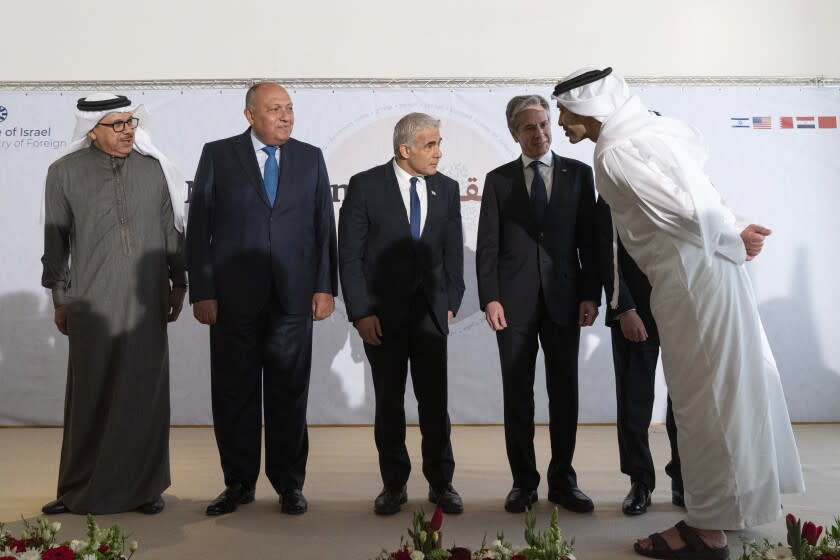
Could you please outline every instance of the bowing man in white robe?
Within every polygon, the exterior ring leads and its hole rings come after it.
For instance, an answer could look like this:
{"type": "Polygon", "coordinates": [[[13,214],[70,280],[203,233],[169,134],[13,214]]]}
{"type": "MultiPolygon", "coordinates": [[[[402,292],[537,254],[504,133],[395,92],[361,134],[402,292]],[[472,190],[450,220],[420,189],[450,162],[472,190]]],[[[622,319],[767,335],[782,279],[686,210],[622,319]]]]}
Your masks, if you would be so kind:
{"type": "Polygon", "coordinates": [[[669,557],[663,547],[700,551],[696,558],[727,557],[725,530],[736,530],[771,522],[782,515],[780,494],[805,492],[801,468],[778,371],[759,317],[756,299],[744,263],[758,255],[770,230],[758,225],[743,225],[725,205],[702,169],[707,156],[698,132],[684,123],[650,113],[637,96],[631,95],[624,80],[607,69],[602,71],[586,68],[573,73],[557,86],[554,97],[561,111],[560,123],[572,143],[588,138],[596,143],[594,156],[596,187],[611,208],[614,227],[627,250],[652,283],[651,310],[660,329],[663,365],[676,420],[685,486],[686,523],[636,543],[636,551],[646,556],[669,557]],[[688,532],[701,536],[699,545],[688,532]]]}

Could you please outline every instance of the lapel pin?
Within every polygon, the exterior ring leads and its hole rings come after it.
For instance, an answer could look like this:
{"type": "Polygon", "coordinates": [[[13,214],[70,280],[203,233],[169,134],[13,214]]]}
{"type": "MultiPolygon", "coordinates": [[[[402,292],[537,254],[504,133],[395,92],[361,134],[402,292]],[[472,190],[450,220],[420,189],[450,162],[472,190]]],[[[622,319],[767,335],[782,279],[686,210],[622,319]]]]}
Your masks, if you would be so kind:
{"type": "Polygon", "coordinates": [[[430,191],[433,196],[436,196],[436,191],[432,190],[430,191]]]}

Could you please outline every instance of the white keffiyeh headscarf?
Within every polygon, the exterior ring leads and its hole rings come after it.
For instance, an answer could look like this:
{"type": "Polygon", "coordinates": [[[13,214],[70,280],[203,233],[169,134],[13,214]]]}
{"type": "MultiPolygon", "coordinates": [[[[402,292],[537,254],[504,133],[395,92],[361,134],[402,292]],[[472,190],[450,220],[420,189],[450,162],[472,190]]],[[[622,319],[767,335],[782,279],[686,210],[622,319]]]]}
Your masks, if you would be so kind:
{"type": "MultiPolygon", "coordinates": [[[[135,131],[134,144],[134,149],[141,154],[157,159],[161,166],[166,180],[170,196],[175,228],[181,233],[185,232],[186,218],[185,202],[188,195],[186,182],[175,166],[152,142],[150,136],[143,126],[148,123],[148,114],[142,105],[131,105],[127,98],[108,93],[96,93],[79,100],[81,103],[91,103],[113,101],[119,106],[118,100],[124,100],[125,105],[98,111],[84,110],[77,108],[75,112],[76,122],[73,134],[68,148],[64,155],[87,148],[91,142],[88,134],[106,115],[116,112],[127,112],[140,119],[139,125],[135,131]]],[[[42,204],[42,222],[44,209],[42,204]]]]}

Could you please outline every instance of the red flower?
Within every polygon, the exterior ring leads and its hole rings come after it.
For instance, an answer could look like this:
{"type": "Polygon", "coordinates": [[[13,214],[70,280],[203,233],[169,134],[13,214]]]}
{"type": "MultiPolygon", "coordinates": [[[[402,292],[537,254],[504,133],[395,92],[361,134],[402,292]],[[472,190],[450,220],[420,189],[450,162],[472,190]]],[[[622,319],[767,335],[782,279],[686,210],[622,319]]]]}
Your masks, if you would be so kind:
{"type": "Polygon", "coordinates": [[[525,556],[520,554],[514,554],[516,555],[512,556],[511,560],[527,560],[525,556]]]}
{"type": "Polygon", "coordinates": [[[452,547],[449,551],[451,555],[450,560],[471,560],[471,553],[468,549],[461,547],[452,547]]]}
{"type": "Polygon", "coordinates": [[[0,557],[0,560],[15,560],[17,559],[13,556],[7,556],[9,555],[0,557]]]}
{"type": "Polygon", "coordinates": [[[443,518],[443,513],[442,508],[438,506],[435,510],[433,514],[429,523],[429,529],[432,531],[437,531],[441,529],[443,518]]]}
{"type": "Polygon", "coordinates": [[[62,545],[42,552],[41,557],[42,560],[73,560],[74,556],[74,553],[70,547],[66,545],[62,545]]]}
{"type": "Polygon", "coordinates": [[[392,553],[390,558],[393,560],[411,560],[410,554],[407,549],[403,549],[392,553]]]}
{"type": "Polygon", "coordinates": [[[823,526],[816,526],[812,521],[806,521],[802,527],[802,537],[812,546],[816,545],[820,535],[823,530],[823,526]]]}
{"type": "Polygon", "coordinates": [[[786,522],[789,527],[795,525],[798,520],[797,519],[792,513],[788,513],[786,517],[786,522]]]}
{"type": "Polygon", "coordinates": [[[26,542],[21,539],[17,539],[10,537],[7,541],[5,546],[9,550],[16,553],[20,553],[26,551],[26,542]]]}
{"type": "Polygon", "coordinates": [[[102,543],[98,549],[98,552],[105,554],[109,551],[109,548],[107,544],[106,543],[102,543]]]}
{"type": "MultiPolygon", "coordinates": [[[[837,556],[834,555],[830,553],[826,552],[827,553],[824,553],[820,556],[815,559],[817,560],[838,560],[837,556]]],[[[1,557],[0,560],[4,560],[1,557]]]]}

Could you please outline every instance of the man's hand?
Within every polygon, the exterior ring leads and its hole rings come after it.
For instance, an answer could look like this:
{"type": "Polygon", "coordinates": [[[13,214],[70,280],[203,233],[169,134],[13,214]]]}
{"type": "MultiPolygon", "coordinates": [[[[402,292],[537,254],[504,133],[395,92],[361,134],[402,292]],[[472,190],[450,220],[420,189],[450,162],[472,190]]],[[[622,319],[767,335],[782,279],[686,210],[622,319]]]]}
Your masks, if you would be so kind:
{"type": "Polygon", "coordinates": [[[448,322],[451,322],[453,319],[455,315],[451,310],[449,310],[447,316],[448,322]]]}
{"type": "Polygon", "coordinates": [[[170,290],[168,298],[168,308],[167,321],[172,322],[176,320],[180,314],[182,307],[185,294],[185,288],[182,286],[173,286],[170,290]]]}
{"type": "Polygon", "coordinates": [[[67,328],[66,313],[64,305],[60,305],[55,307],[54,312],[54,321],[58,329],[65,337],[68,333],[67,328]]]}
{"type": "Polygon", "coordinates": [[[485,307],[485,317],[487,322],[493,331],[499,331],[505,329],[507,326],[504,310],[502,304],[497,301],[490,301],[485,307]]]}
{"type": "Polygon", "coordinates": [[[379,319],[376,315],[370,315],[357,320],[354,325],[365,343],[372,346],[377,346],[381,345],[382,330],[379,319]]]}
{"type": "Polygon", "coordinates": [[[642,342],[647,340],[648,336],[643,322],[637,312],[631,309],[621,314],[618,318],[623,336],[628,340],[634,342],[642,342]]]}
{"type": "Polygon", "coordinates": [[[586,300],[579,303],[579,326],[583,327],[588,326],[592,326],[597,318],[598,312],[597,306],[594,301],[586,300]]]}
{"type": "Polygon", "coordinates": [[[202,300],[194,303],[193,308],[194,317],[201,323],[207,325],[213,325],[217,322],[218,306],[217,299],[209,299],[207,300],[202,300]]]}
{"type": "Polygon", "coordinates": [[[765,238],[771,234],[771,230],[760,225],[754,224],[750,224],[742,231],[740,235],[743,241],[747,255],[746,260],[749,261],[758,255],[762,250],[765,238]]]}
{"type": "Polygon", "coordinates": [[[332,294],[318,292],[313,295],[312,302],[312,313],[314,321],[320,321],[330,316],[334,309],[334,298],[332,294]]]}

